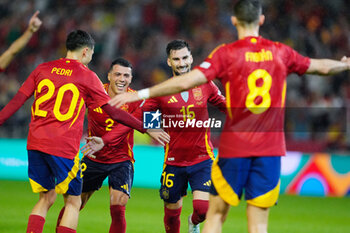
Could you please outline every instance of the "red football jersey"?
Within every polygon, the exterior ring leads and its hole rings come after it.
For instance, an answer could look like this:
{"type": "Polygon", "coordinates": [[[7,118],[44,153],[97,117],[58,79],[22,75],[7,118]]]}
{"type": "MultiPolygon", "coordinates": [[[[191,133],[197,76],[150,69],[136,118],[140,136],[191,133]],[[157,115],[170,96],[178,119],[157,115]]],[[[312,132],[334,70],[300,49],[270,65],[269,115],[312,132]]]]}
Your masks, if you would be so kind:
{"type": "Polygon", "coordinates": [[[227,116],[223,132],[220,140],[219,153],[220,157],[275,156],[285,155],[284,120],[284,108],[286,92],[286,79],[287,75],[294,72],[300,75],[306,72],[310,63],[310,59],[299,54],[291,48],[283,44],[265,39],[261,37],[247,37],[233,43],[217,47],[200,66],[195,68],[201,70],[210,81],[218,77],[222,82],[226,90],[227,108],[227,116]]]}
{"type": "MultiPolygon", "coordinates": [[[[132,150],[134,142],[133,138],[134,130],[130,130],[127,134],[122,140],[117,142],[115,140],[106,145],[99,151],[93,154],[97,157],[95,158],[90,158],[91,160],[102,163],[115,163],[122,162],[128,160],[134,161],[133,151],[132,150]]],[[[107,133],[120,124],[111,119],[109,115],[104,112],[100,107],[98,107],[93,109],[91,108],[88,109],[88,124],[89,136],[96,136],[101,137],[107,133]]],[[[125,111],[131,113],[137,109],[140,105],[140,101],[136,102],[125,104],[120,108],[125,111]]],[[[105,89],[108,93],[109,84],[105,84],[105,89]]],[[[128,92],[134,92],[132,89],[128,88],[128,92]]]]}
{"type": "Polygon", "coordinates": [[[53,61],[44,63],[38,66],[30,75],[19,90],[28,97],[34,94],[34,101],[32,107],[32,114],[27,143],[28,150],[38,150],[56,156],[73,159],[78,153],[82,135],[85,110],[85,105],[94,108],[106,104],[110,99],[97,75],[77,60],[63,59],[53,61]]]}
{"type": "Polygon", "coordinates": [[[178,124],[179,120],[184,122],[194,120],[192,119],[203,121],[208,120],[208,114],[207,103],[210,103],[222,110],[225,111],[226,105],[225,97],[221,95],[219,90],[214,83],[210,82],[181,93],[170,96],[153,98],[148,100],[142,108],[142,112],[149,111],[154,111],[159,109],[162,114],[163,120],[163,128],[170,136],[170,142],[165,147],[165,163],[169,165],[182,166],[190,166],[211,158],[214,158],[212,144],[210,140],[210,129],[203,127],[198,128],[194,127],[180,127],[178,124]]]}

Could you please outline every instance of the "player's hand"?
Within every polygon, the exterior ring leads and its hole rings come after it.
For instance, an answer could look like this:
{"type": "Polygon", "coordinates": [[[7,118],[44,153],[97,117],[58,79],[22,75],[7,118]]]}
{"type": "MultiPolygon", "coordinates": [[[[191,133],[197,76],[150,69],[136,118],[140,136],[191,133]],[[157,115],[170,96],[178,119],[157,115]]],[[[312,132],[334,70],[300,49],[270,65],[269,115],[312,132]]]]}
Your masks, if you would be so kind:
{"type": "Polygon", "coordinates": [[[162,145],[165,146],[166,143],[169,143],[170,139],[169,133],[168,135],[164,130],[160,129],[148,129],[146,133],[148,134],[154,139],[162,145]]]}
{"type": "Polygon", "coordinates": [[[114,107],[119,108],[124,104],[130,102],[134,102],[140,100],[137,94],[137,92],[129,93],[130,92],[126,93],[119,94],[114,97],[108,102],[111,106],[116,106],[114,107]]]}
{"type": "Polygon", "coordinates": [[[81,148],[81,151],[85,157],[86,156],[93,158],[97,158],[93,154],[100,150],[104,147],[104,143],[101,137],[97,137],[93,136],[94,137],[89,137],[85,138],[89,141],[81,148]]]}
{"type": "Polygon", "coordinates": [[[36,32],[40,27],[42,23],[42,21],[38,18],[38,14],[41,12],[37,11],[36,11],[31,18],[29,22],[28,27],[31,32],[36,32]]]}

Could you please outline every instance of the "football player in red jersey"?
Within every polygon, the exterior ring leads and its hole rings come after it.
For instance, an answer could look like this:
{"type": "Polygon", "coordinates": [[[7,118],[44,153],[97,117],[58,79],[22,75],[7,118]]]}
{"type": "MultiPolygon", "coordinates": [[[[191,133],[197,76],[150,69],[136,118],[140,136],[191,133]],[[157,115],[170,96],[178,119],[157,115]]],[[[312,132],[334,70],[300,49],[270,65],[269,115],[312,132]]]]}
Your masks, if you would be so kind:
{"type": "Polygon", "coordinates": [[[4,71],[5,69],[10,63],[13,60],[14,56],[24,48],[32,37],[33,33],[37,31],[40,27],[42,23],[40,19],[38,17],[39,11],[36,11],[31,18],[28,24],[28,26],[26,30],[19,38],[15,40],[5,52],[0,55],[0,72],[4,71]]]}
{"type": "MultiPolygon", "coordinates": [[[[164,167],[161,177],[160,195],[164,202],[164,222],[166,233],[176,233],[180,232],[180,216],[183,202],[183,198],[187,193],[188,184],[190,184],[193,195],[193,211],[188,220],[188,233],[199,233],[199,223],[203,222],[208,208],[209,190],[211,182],[210,173],[212,162],[214,158],[213,149],[210,139],[210,128],[197,129],[189,128],[179,128],[169,125],[166,130],[172,139],[165,147],[164,167]]],[[[170,96],[151,99],[144,106],[143,111],[149,111],[160,109],[166,122],[175,121],[182,121],[186,122],[191,120],[202,121],[209,120],[207,105],[209,103],[225,111],[226,102],[224,97],[212,81],[207,84],[202,85],[181,93],[170,96]],[[167,120],[165,116],[171,116],[167,120]]],[[[168,58],[167,63],[172,70],[174,77],[190,72],[193,60],[190,48],[187,42],[183,40],[174,40],[167,44],[166,50],[168,58]]]]}
{"type": "MultiPolygon", "coordinates": [[[[104,180],[108,177],[110,198],[110,212],[112,220],[109,233],[126,233],[125,207],[129,199],[133,182],[134,170],[133,142],[133,130],[125,133],[125,137],[120,141],[116,141],[111,130],[119,125],[107,114],[99,107],[97,108],[88,108],[88,129],[89,135],[88,139],[92,139],[98,137],[103,138],[106,142],[106,136],[111,138],[109,144],[105,145],[102,150],[95,152],[93,156],[85,156],[82,160],[83,186],[82,191],[82,210],[95,191],[100,189],[104,180]]],[[[125,92],[134,92],[129,86],[132,81],[132,65],[126,60],[122,58],[117,58],[111,64],[108,74],[109,83],[103,85],[110,98],[125,92]]],[[[123,105],[121,109],[130,113],[134,112],[143,102],[143,101],[123,105]]],[[[60,219],[63,213],[64,209],[62,209],[58,221],[57,225],[59,225],[60,219]]]]}
{"type": "Polygon", "coordinates": [[[285,142],[283,130],[286,87],[286,78],[288,74],[293,73],[299,74],[310,73],[322,75],[330,75],[350,69],[350,58],[344,57],[339,61],[328,59],[312,59],[301,55],[291,48],[283,44],[265,39],[259,36],[259,27],[264,21],[260,0],[239,0],[234,7],[234,14],[231,18],[233,25],[237,28],[239,40],[235,42],[217,47],[202,64],[192,71],[177,78],[168,80],[153,87],[141,90],[136,93],[120,95],[111,100],[110,104],[118,106],[124,103],[173,94],[195,87],[216,78],[220,79],[226,91],[227,108],[226,121],[220,142],[218,159],[214,162],[212,170],[212,185],[207,220],[204,227],[203,233],[221,232],[222,225],[226,218],[230,205],[237,206],[244,189],[247,208],[248,228],[249,232],[267,232],[269,208],[275,205],[279,196],[280,157],[285,155],[285,142]]]}
{"type": "MultiPolygon", "coordinates": [[[[34,207],[29,218],[27,229],[27,233],[42,233],[46,215],[56,198],[56,193],[64,195],[65,210],[60,224],[57,233],[76,232],[81,201],[81,189],[82,183],[79,153],[80,140],[82,135],[84,116],[86,105],[90,108],[100,108],[110,115],[112,119],[145,133],[141,122],[123,110],[117,109],[107,104],[110,99],[97,75],[86,67],[91,60],[94,50],[94,40],[87,32],[80,30],[75,30],[68,35],[66,42],[67,56],[58,60],[43,63],[34,70],[23,84],[15,96],[0,112],[0,126],[12,115],[34,94],[34,102],[32,106],[32,116],[27,140],[28,158],[28,173],[33,192],[39,193],[39,200],[34,207]]],[[[165,132],[157,132],[156,138],[166,140],[167,136],[165,132]]]]}

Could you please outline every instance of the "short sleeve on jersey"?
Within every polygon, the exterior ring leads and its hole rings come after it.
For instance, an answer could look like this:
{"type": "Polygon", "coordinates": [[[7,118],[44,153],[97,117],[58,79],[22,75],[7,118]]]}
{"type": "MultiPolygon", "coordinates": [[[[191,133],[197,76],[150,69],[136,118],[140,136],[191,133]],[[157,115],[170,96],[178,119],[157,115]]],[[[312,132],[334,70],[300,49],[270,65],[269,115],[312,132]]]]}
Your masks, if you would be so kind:
{"type": "Polygon", "coordinates": [[[91,76],[88,80],[87,78],[88,82],[86,85],[88,89],[89,96],[86,101],[86,103],[89,107],[94,108],[102,106],[106,104],[110,99],[110,98],[105,89],[102,83],[95,73],[91,72],[91,76]]]}
{"type": "Polygon", "coordinates": [[[309,67],[310,63],[310,58],[303,56],[288,46],[280,43],[278,43],[281,47],[281,52],[282,50],[283,54],[284,61],[288,69],[288,74],[292,73],[296,73],[299,75],[301,75],[305,73],[309,67]]]}

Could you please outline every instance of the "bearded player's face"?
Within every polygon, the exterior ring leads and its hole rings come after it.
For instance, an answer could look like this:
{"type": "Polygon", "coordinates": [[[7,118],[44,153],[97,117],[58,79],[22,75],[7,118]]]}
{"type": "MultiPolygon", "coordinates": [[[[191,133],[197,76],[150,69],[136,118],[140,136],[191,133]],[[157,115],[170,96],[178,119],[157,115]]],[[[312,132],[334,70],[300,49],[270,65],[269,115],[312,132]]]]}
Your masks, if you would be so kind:
{"type": "Polygon", "coordinates": [[[193,62],[193,59],[191,54],[189,50],[185,47],[184,48],[177,50],[172,50],[171,49],[170,54],[167,60],[168,65],[172,68],[174,75],[180,75],[188,72],[191,70],[191,66],[193,62]]]}

